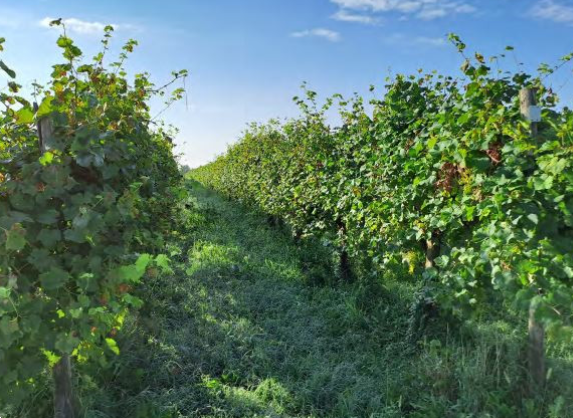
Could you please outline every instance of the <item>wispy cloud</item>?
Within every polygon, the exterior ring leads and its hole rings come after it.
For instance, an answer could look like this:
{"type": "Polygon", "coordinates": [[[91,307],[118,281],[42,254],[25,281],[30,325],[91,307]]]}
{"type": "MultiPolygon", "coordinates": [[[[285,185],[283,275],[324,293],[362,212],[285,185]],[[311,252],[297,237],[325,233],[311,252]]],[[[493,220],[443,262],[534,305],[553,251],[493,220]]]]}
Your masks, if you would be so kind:
{"type": "Polygon", "coordinates": [[[443,37],[409,36],[400,33],[396,33],[384,38],[383,42],[389,45],[398,45],[408,47],[442,47],[447,44],[446,39],[443,37]]]}
{"type": "MultiPolygon", "coordinates": [[[[90,22],[75,18],[69,18],[61,20],[65,25],[67,30],[78,34],[91,35],[101,35],[107,25],[107,24],[102,23],[95,21],[90,22]]],[[[50,22],[56,19],[50,17],[46,17],[39,22],[40,26],[50,28],[50,22]]],[[[116,30],[120,28],[120,25],[115,24],[111,24],[116,30]]]]}
{"type": "Polygon", "coordinates": [[[425,20],[432,20],[454,14],[466,14],[475,12],[476,8],[467,2],[460,0],[331,0],[331,2],[336,4],[341,7],[341,11],[346,11],[350,10],[377,13],[395,12],[413,16],[425,20]]]}
{"type": "Polygon", "coordinates": [[[341,9],[330,17],[335,20],[347,22],[358,23],[368,25],[374,25],[379,24],[380,20],[372,16],[366,14],[362,14],[349,12],[347,10],[341,9]]]}
{"type": "Polygon", "coordinates": [[[539,19],[549,20],[558,23],[573,25],[573,5],[571,2],[565,3],[561,3],[554,0],[541,0],[532,7],[529,13],[532,16],[539,19]]]}
{"type": "Polygon", "coordinates": [[[316,37],[325,39],[331,42],[337,42],[341,40],[341,35],[337,32],[332,30],[320,28],[313,29],[295,32],[291,33],[291,37],[299,38],[310,37],[316,37]]]}

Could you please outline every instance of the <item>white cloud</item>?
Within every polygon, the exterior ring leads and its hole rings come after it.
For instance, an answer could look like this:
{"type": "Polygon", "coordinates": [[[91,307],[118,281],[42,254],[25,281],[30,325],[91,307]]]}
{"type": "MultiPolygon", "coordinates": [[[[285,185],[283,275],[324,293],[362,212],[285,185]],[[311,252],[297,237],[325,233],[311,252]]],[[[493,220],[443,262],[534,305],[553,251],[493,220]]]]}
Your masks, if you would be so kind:
{"type": "Polygon", "coordinates": [[[347,10],[341,9],[331,16],[332,19],[340,21],[356,23],[364,24],[369,25],[374,25],[379,23],[379,19],[376,18],[369,15],[348,12],[347,10]]]}
{"type": "Polygon", "coordinates": [[[560,3],[554,0],[542,0],[535,4],[530,11],[531,16],[541,19],[549,20],[558,23],[573,24],[573,4],[569,3],[568,4],[560,3]]]}
{"type": "Polygon", "coordinates": [[[428,8],[420,11],[416,16],[424,20],[432,20],[438,18],[445,17],[448,13],[448,11],[442,8],[428,8]]]}
{"type": "Polygon", "coordinates": [[[425,20],[431,20],[453,14],[466,14],[475,12],[476,8],[462,0],[330,0],[334,3],[341,7],[343,11],[347,10],[362,11],[373,13],[395,12],[413,16],[425,20]]]}
{"type": "Polygon", "coordinates": [[[383,40],[385,44],[392,45],[398,45],[408,47],[441,47],[446,45],[447,43],[445,38],[441,37],[411,36],[407,36],[403,34],[397,33],[387,37],[383,40]]]}
{"type": "Polygon", "coordinates": [[[444,46],[447,44],[445,39],[440,37],[431,37],[417,36],[419,37],[414,37],[412,41],[415,44],[420,45],[424,45],[438,47],[444,46]]]}
{"type": "MultiPolygon", "coordinates": [[[[66,29],[70,32],[74,32],[79,34],[92,35],[101,35],[107,25],[96,21],[92,22],[82,20],[75,18],[68,18],[61,21],[65,24],[66,29]]],[[[50,22],[56,19],[50,17],[46,17],[39,22],[42,27],[50,28],[50,22]]],[[[119,25],[112,24],[112,25],[116,31],[119,27],[119,25]]]]}
{"type": "Polygon", "coordinates": [[[313,29],[295,32],[291,33],[292,37],[300,38],[307,37],[317,37],[325,39],[331,42],[337,42],[341,40],[341,37],[339,33],[328,29],[320,28],[313,29]]]}

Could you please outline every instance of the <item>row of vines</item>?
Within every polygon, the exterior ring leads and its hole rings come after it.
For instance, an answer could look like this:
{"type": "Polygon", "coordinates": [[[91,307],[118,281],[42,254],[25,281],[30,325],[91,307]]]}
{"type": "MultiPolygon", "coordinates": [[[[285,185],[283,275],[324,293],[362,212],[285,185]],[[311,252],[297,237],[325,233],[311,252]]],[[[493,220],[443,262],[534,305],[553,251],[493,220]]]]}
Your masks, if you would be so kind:
{"type": "MultiPolygon", "coordinates": [[[[361,270],[360,277],[396,270],[419,277],[431,291],[431,298],[446,311],[465,318],[499,305],[525,318],[531,311],[534,324],[552,336],[570,334],[573,297],[573,111],[558,104],[558,98],[542,81],[572,58],[567,55],[557,67],[542,66],[538,76],[494,70],[482,55],[468,56],[466,45],[454,34],[449,37],[465,60],[460,78],[433,74],[396,77],[389,80],[384,97],[366,104],[359,96],[347,101],[339,94],[318,107],[315,92],[306,91],[306,99],[297,99],[303,114],[297,119],[250,126],[242,139],[212,163],[194,170],[191,176],[208,186],[287,222],[296,237],[316,236],[334,243],[353,268],[361,270]],[[543,119],[534,130],[520,108],[520,93],[524,88],[535,92],[543,119]],[[342,122],[336,129],[328,126],[326,113],[337,104],[342,122]]],[[[495,63],[504,56],[490,58],[495,63]]]]}
{"type": "MultiPolygon", "coordinates": [[[[9,87],[0,92],[0,300],[0,413],[9,405],[15,405],[35,390],[46,370],[53,370],[56,416],[72,417],[78,409],[73,394],[72,368],[74,363],[99,362],[119,351],[115,338],[130,310],[138,308],[144,302],[136,296],[136,286],[146,276],[169,268],[167,257],[161,254],[166,234],[173,228],[176,207],[185,194],[167,130],[152,120],[148,103],[153,96],[163,96],[170,84],[157,88],[146,74],[139,74],[129,83],[123,64],[137,43],[131,40],[125,45],[117,61],[105,65],[113,27],[106,28],[101,51],[90,63],[84,63],[82,52],[67,35],[64,28],[57,42],[63,53],[64,62],[54,66],[49,86],[34,85],[35,104],[22,96],[15,72],[1,60],[0,67],[9,87]]],[[[185,93],[176,88],[167,100],[168,104],[185,93]]],[[[183,79],[187,72],[174,72],[172,82],[183,79]]],[[[3,49],[4,39],[0,39],[0,53],[3,49]]],[[[61,19],[52,25],[62,26],[61,19]]]]}

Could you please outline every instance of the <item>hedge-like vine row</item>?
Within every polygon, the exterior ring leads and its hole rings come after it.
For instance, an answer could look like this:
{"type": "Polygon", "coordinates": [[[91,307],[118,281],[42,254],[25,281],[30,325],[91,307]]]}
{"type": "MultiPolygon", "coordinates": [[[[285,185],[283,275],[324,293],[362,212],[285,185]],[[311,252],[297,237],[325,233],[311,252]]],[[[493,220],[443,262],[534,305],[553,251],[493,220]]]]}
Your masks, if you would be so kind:
{"type": "MultiPolygon", "coordinates": [[[[144,275],[157,270],[153,266],[168,269],[167,256],[151,254],[160,251],[164,233],[171,227],[176,203],[184,192],[171,144],[162,128],[153,124],[146,101],[163,90],[155,88],[146,74],[137,75],[132,83],[128,83],[122,64],[137,43],[129,41],[124,47],[118,61],[106,68],[104,61],[113,28],[106,27],[102,51],[91,64],[81,64],[82,52],[65,33],[57,40],[66,62],[53,66],[52,82],[46,88],[35,86],[42,103],[37,108],[19,94],[21,87],[14,81],[15,73],[0,60],[4,76],[8,76],[9,91],[0,93],[0,161],[0,334],[0,405],[7,402],[14,406],[38,384],[37,376],[49,366],[54,367],[56,388],[56,410],[63,416],[69,416],[57,402],[73,402],[66,390],[66,376],[69,372],[69,361],[102,361],[105,352],[120,352],[113,336],[120,328],[129,309],[143,304],[132,292],[144,275]]],[[[174,79],[185,77],[185,71],[174,74],[174,79]]],[[[177,88],[174,99],[183,93],[177,88]]],[[[51,22],[60,26],[62,20],[51,22]]]]}
{"type": "Polygon", "coordinates": [[[334,240],[358,264],[376,273],[389,268],[402,268],[408,273],[418,273],[427,280],[441,306],[461,315],[496,301],[518,312],[534,306],[535,316],[550,331],[569,331],[573,293],[573,111],[558,107],[556,95],[542,84],[542,78],[556,69],[543,65],[540,76],[493,71],[480,53],[467,58],[466,47],[454,34],[451,39],[465,59],[459,79],[435,74],[396,77],[389,81],[383,99],[372,101],[370,112],[359,97],[346,101],[340,96],[332,97],[323,108],[316,108],[314,92],[307,92],[307,100],[299,100],[303,116],[292,120],[251,126],[240,141],[214,162],[194,170],[191,175],[205,185],[285,220],[296,234],[309,234],[334,240]],[[538,134],[533,136],[530,124],[520,113],[519,92],[524,88],[534,89],[543,112],[538,134]],[[325,110],[338,103],[343,124],[333,129],[327,125],[325,110]]]}

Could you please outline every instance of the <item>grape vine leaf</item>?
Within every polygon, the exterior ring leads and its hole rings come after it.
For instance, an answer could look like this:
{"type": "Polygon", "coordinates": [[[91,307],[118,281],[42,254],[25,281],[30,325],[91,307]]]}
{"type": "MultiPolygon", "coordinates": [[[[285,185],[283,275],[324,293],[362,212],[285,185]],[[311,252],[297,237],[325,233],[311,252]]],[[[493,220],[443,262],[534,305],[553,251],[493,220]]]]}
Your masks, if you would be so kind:
{"type": "Polygon", "coordinates": [[[25,236],[26,230],[19,224],[14,224],[11,229],[6,232],[7,236],[6,243],[6,250],[18,251],[22,250],[26,245],[26,241],[25,236]]]}

